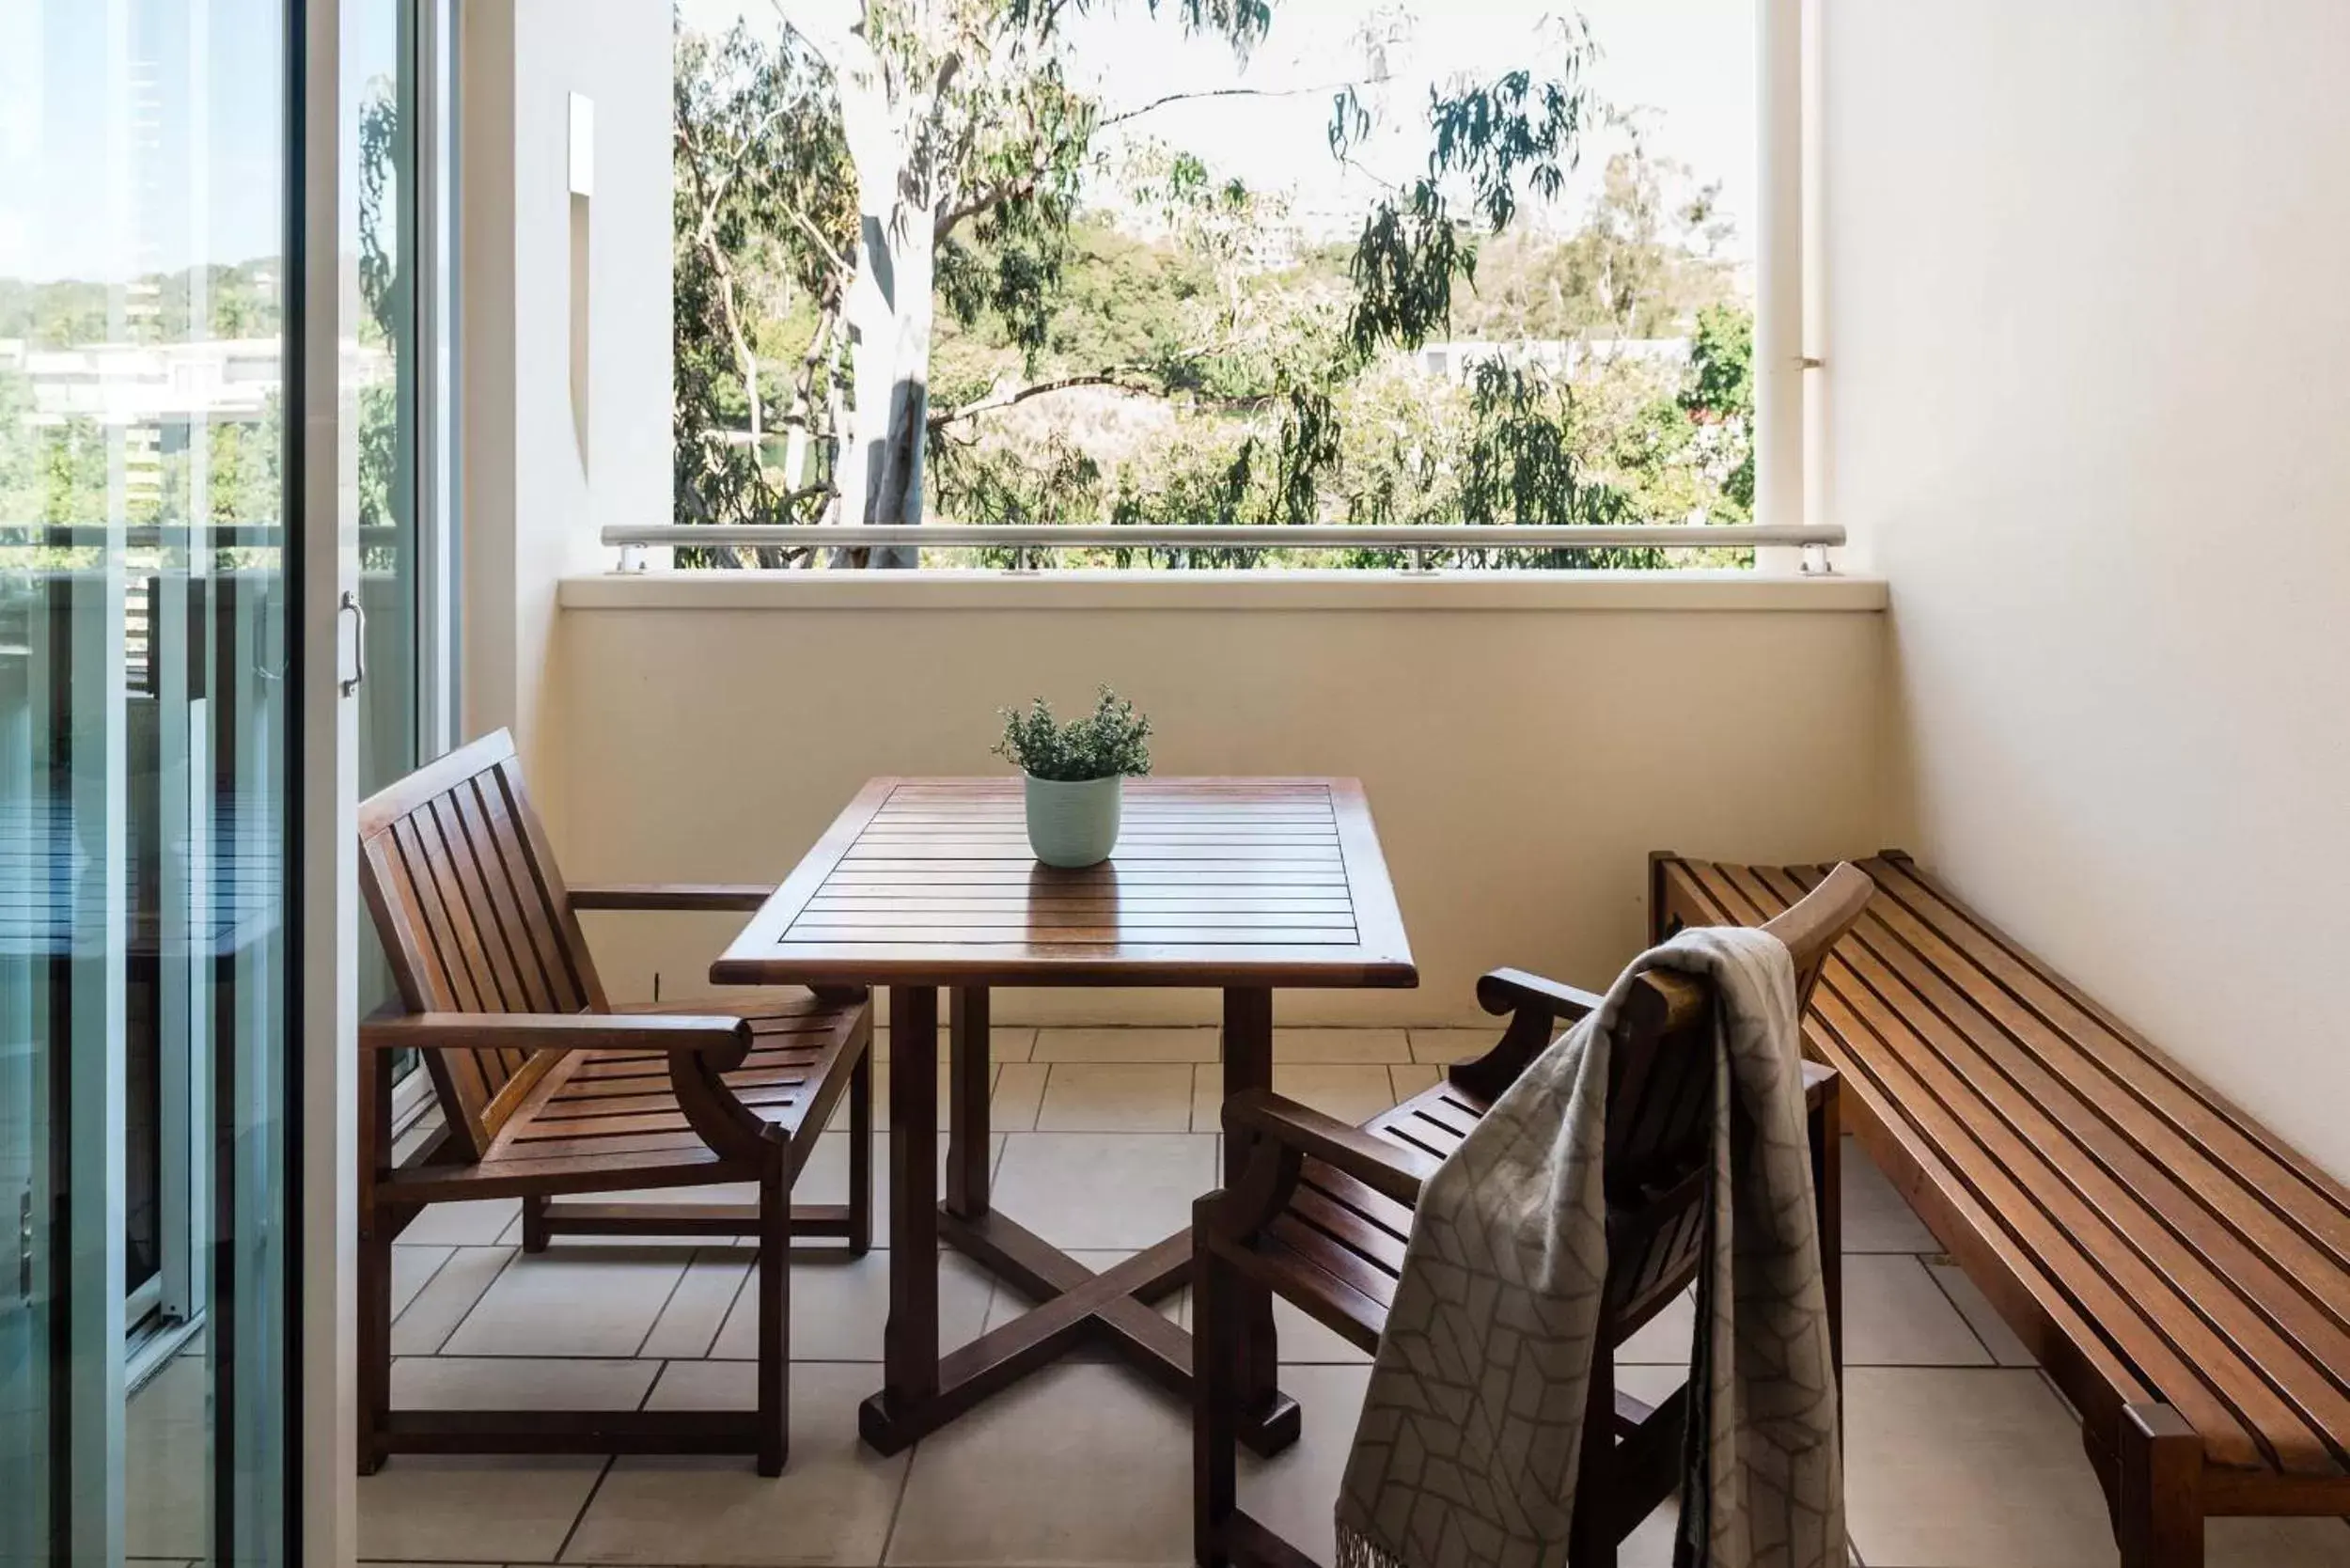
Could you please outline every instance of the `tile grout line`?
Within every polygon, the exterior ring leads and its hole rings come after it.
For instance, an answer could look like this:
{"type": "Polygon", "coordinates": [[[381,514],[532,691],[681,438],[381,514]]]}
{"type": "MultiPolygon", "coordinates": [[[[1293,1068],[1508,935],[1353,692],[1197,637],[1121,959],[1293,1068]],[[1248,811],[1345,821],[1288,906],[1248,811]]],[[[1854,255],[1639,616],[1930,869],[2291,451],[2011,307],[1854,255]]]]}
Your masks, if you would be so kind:
{"type": "MultiPolygon", "coordinates": [[[[401,1318],[421,1299],[462,1249],[460,1246],[452,1244],[444,1247],[445,1256],[430,1272],[405,1304],[392,1315],[388,1326],[396,1326],[401,1318]]],[[[395,1241],[395,1247],[400,1245],[395,1241]]]]}
{"type": "Polygon", "coordinates": [[[485,1284],[481,1292],[459,1317],[446,1333],[427,1355],[436,1356],[446,1354],[448,1345],[492,1293],[498,1282],[523,1254],[520,1247],[510,1250],[498,1270],[485,1284]]]}
{"type": "MultiPolygon", "coordinates": [[[[1929,1257],[1948,1257],[1946,1253],[1923,1254],[1911,1254],[1952,1311],[1956,1314],[1994,1366],[2005,1366],[1997,1350],[1976,1327],[1972,1320],[1945,1286],[1935,1267],[1925,1260],[1929,1257]]],[[[2038,1365],[2036,1356],[2031,1364],[2036,1369],[2038,1365]]]]}
{"type": "Polygon", "coordinates": [[[688,1248],[684,1264],[672,1283],[661,1305],[652,1315],[645,1331],[640,1337],[636,1352],[627,1359],[643,1359],[645,1348],[658,1330],[660,1322],[674,1302],[704,1249],[700,1245],[688,1248]]]}
{"type": "Polygon", "coordinates": [[[566,1558],[572,1543],[616,1462],[616,1456],[604,1455],[597,1475],[556,1551],[554,1555],[554,1560],[558,1563],[566,1558]]]}

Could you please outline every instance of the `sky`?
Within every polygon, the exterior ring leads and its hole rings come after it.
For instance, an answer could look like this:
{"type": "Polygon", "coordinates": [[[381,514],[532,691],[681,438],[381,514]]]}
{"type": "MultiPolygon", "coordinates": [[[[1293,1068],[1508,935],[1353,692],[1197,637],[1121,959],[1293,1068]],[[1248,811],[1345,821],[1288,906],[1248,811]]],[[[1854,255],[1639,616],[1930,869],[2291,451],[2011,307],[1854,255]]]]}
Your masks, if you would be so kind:
{"type": "MultiPolygon", "coordinates": [[[[208,260],[234,263],[276,254],[282,244],[283,103],[277,91],[285,0],[0,0],[0,277],[112,279],[208,260]]],[[[1405,38],[1389,51],[1385,127],[1363,156],[1387,179],[1415,172],[1427,151],[1416,117],[1431,84],[1542,63],[1553,0],[1276,0],[1273,29],[1244,67],[1220,41],[1184,38],[1172,21],[1149,19],[1138,0],[1099,5],[1073,29],[1074,70],[1114,113],[1168,93],[1241,86],[1291,95],[1192,102],[1154,111],[1133,127],[1203,158],[1214,172],[1292,194],[1308,226],[1360,216],[1372,187],[1331,160],[1325,141],[1332,85],[1365,73],[1361,30],[1372,17],[1408,18],[1405,38]]],[[[1731,254],[1750,254],[1756,183],[1753,0],[1581,0],[1602,53],[1596,86],[1616,105],[1638,108],[1651,148],[1723,184],[1722,206],[1741,236],[1731,254]]],[[[356,75],[390,69],[398,0],[347,0],[347,55],[356,75]]],[[[690,24],[722,28],[743,15],[773,26],[772,0],[682,0],[690,24]]],[[[1588,149],[1578,207],[1608,148],[1604,139],[1588,149]]]]}
{"type": "MultiPolygon", "coordinates": [[[[1417,172],[1428,153],[1421,110],[1430,86],[1524,67],[1537,71],[1558,53],[1548,26],[1563,10],[1556,0],[1274,0],[1274,26],[1244,67],[1219,39],[1184,38],[1174,22],[1151,19],[1137,0],[1126,0],[1076,20],[1071,31],[1077,80],[1098,89],[1109,113],[1140,105],[1166,94],[1243,86],[1291,96],[1215,99],[1168,105],[1133,122],[1135,128],[1201,157],[1214,172],[1292,192],[1302,217],[1343,212],[1359,220],[1373,186],[1333,162],[1325,139],[1334,85],[1364,75],[1367,56],[1359,37],[1373,19],[1404,22],[1405,38],[1388,51],[1384,128],[1364,157],[1386,179],[1417,172]]],[[[1701,180],[1722,180],[1722,209],[1738,226],[1732,255],[1750,254],[1757,185],[1754,0],[1583,0],[1580,7],[1603,55],[1593,81],[1610,103],[1636,110],[1651,150],[1689,165],[1701,180]]],[[[719,30],[744,16],[765,27],[776,14],[771,0],[682,0],[689,24],[719,30]]],[[[1579,210],[1612,144],[1604,137],[1589,145],[1580,183],[1565,205],[1579,210]]]]}
{"type": "MultiPolygon", "coordinates": [[[[0,0],[0,278],[114,280],[203,261],[233,264],[279,255],[283,248],[286,172],[285,0],[0,0]]],[[[345,0],[345,66],[353,84],[395,69],[400,0],[345,0]]]]}

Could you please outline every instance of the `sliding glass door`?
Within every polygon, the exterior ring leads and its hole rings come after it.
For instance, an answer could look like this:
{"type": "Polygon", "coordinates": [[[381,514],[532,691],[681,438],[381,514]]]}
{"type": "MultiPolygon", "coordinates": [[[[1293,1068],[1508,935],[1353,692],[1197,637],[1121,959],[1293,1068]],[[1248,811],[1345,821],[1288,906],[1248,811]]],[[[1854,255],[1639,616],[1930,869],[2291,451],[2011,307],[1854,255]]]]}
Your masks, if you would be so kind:
{"type": "Polygon", "coordinates": [[[0,1563],[295,1562],[322,1472],[297,1485],[296,1446],[317,1453],[335,1433],[295,1437],[298,1412],[333,1408],[299,1387],[304,1365],[331,1365],[335,1323],[303,1308],[305,1287],[330,1282],[335,1116],[340,1009],[369,1000],[350,920],[350,879],[319,875],[319,853],[346,839],[350,798],[445,747],[453,595],[447,572],[446,116],[447,0],[0,0],[0,1563]],[[301,107],[326,93],[339,111],[331,141],[301,107]]]}

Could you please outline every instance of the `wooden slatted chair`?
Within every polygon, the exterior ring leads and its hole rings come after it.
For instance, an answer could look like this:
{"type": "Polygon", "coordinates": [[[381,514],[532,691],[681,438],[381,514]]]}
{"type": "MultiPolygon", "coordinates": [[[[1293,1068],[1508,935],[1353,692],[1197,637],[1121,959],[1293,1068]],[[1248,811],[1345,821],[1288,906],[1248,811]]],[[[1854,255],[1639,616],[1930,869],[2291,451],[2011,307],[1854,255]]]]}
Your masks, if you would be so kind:
{"type": "MultiPolygon", "coordinates": [[[[1276,1293],[1365,1351],[1375,1351],[1393,1299],[1421,1184],[1559,1031],[1600,1006],[1600,996],[1506,969],[1481,979],[1477,996],[1488,1012],[1514,1014],[1500,1041],[1483,1057],[1453,1066],[1439,1084],[1356,1129],[1270,1092],[1249,1091],[1226,1103],[1225,1133],[1253,1145],[1241,1182],[1195,1205],[1195,1328],[1196,1558],[1200,1564],[1267,1563],[1292,1568],[1312,1560],[1236,1506],[1236,1449],[1257,1378],[1249,1330],[1257,1292],[1276,1293]]],[[[1652,971],[1637,980],[1612,1044],[1605,1171],[1609,1263],[1598,1343],[1612,1352],[1688,1288],[1701,1261],[1713,1103],[1710,989],[1677,975],[1652,971]]],[[[1611,1355],[1594,1356],[1569,1560],[1576,1568],[1614,1568],[1618,1544],[1668,1497],[1680,1478],[1685,1388],[1653,1407],[1615,1388],[1611,1355]]],[[[1842,866],[1814,896],[1766,926],[1794,954],[1804,1006],[1837,939],[1858,918],[1873,889],[1867,875],[1842,866]]],[[[1831,1328],[1841,1379],[1841,1289],[1836,1075],[1807,1063],[1805,1076],[1831,1328]]]]}
{"type": "Polygon", "coordinates": [[[786,1457],[789,1248],[798,1237],[837,1237],[860,1255],[870,1241],[871,1011],[865,992],[780,991],[752,1009],[686,1002],[614,1009],[603,993],[576,917],[582,909],[755,911],[770,888],[710,886],[567,887],[527,795],[510,738],[501,730],[444,758],[367,801],[360,809],[361,881],[405,1011],[368,1021],[360,1029],[359,1468],[371,1474],[392,1451],[754,1452],[761,1475],[779,1475],[786,1457]],[[755,1411],[562,1412],[393,1410],[390,1403],[391,1244],[431,1202],[521,1197],[526,1251],[563,1232],[752,1235],[758,1243],[759,1357],[755,1411]],[[419,1049],[443,1117],[425,1147],[393,1160],[388,1052],[419,1049]],[[850,1192],[847,1205],[792,1207],[789,1194],[845,1091],[850,1105],[850,1192]],[[756,1183],[755,1203],[563,1202],[569,1196],[756,1183]]]}

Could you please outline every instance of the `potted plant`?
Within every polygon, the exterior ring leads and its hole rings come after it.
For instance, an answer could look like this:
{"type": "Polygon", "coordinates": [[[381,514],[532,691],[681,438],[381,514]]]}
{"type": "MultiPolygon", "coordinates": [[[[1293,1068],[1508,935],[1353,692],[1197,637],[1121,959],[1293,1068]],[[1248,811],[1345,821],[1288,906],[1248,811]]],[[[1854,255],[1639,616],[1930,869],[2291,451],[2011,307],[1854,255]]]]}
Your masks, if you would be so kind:
{"type": "Polygon", "coordinates": [[[1120,830],[1123,777],[1149,774],[1151,721],[1104,684],[1090,713],[1064,724],[1058,722],[1048,703],[1040,696],[1026,710],[1003,709],[1004,733],[993,750],[1020,767],[1026,776],[1026,820],[1030,845],[1037,858],[1048,866],[1075,869],[1098,864],[1111,855],[1120,830]]]}

